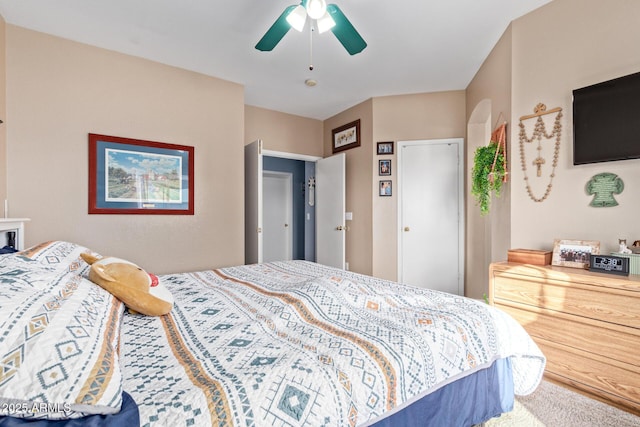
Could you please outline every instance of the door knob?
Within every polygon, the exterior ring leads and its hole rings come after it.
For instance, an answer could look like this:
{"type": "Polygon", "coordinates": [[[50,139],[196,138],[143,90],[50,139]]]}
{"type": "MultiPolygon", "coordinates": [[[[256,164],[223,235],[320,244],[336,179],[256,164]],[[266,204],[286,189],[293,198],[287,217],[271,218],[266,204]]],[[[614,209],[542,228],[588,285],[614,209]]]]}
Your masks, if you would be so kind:
{"type": "Polygon", "coordinates": [[[289,224],[284,224],[284,226],[285,228],[289,226],[289,224]]]}
{"type": "Polygon", "coordinates": [[[410,231],[410,229],[407,225],[406,227],[405,225],[404,230],[406,232],[410,231]]]}
{"type": "Polygon", "coordinates": [[[337,226],[336,229],[338,231],[342,231],[344,229],[343,226],[337,226]]]}

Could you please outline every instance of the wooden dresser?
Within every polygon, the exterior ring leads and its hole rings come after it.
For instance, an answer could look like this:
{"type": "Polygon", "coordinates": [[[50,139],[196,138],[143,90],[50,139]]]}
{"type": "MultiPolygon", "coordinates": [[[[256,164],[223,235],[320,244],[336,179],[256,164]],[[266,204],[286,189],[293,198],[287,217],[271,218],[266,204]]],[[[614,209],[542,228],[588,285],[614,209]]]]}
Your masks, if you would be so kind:
{"type": "Polygon", "coordinates": [[[572,388],[615,405],[640,416],[640,276],[619,276],[572,268],[499,262],[490,265],[489,302],[508,313],[521,323],[547,357],[545,377],[565,384],[572,388]]]}

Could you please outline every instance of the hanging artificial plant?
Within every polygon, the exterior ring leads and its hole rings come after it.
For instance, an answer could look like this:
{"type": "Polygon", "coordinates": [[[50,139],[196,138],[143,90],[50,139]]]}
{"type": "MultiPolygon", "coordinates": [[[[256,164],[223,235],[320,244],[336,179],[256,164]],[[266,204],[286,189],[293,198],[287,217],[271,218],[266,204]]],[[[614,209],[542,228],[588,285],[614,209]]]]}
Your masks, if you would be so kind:
{"type": "Polygon", "coordinates": [[[475,152],[474,162],[472,170],[472,183],[471,194],[476,197],[480,210],[481,216],[488,214],[491,200],[491,194],[493,191],[498,198],[500,195],[503,182],[506,178],[504,151],[501,149],[501,145],[497,141],[492,141],[486,146],[479,147],[475,152]]]}

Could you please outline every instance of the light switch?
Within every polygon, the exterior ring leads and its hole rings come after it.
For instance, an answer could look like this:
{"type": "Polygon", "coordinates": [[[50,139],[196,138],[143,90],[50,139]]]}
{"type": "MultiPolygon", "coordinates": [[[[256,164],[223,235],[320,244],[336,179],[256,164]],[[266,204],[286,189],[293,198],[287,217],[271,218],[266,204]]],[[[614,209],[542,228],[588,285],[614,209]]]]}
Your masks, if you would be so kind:
{"type": "Polygon", "coordinates": [[[345,212],[345,220],[353,220],[353,213],[351,212],[345,212]]]}

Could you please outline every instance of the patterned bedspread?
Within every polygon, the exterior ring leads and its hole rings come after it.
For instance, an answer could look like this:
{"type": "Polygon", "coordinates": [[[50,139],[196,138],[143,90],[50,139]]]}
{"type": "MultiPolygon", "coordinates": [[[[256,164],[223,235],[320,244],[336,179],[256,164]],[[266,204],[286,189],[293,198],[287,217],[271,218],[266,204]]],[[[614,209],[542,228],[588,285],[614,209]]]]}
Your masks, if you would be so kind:
{"type": "Polygon", "coordinates": [[[528,394],[537,387],[544,369],[544,356],[522,328],[507,315],[481,302],[430,290],[415,288],[301,261],[235,267],[209,271],[160,276],[176,300],[172,313],[161,318],[125,314],[122,341],[123,389],[130,393],[139,406],[142,425],[292,426],[352,426],[365,424],[380,418],[383,413],[404,405],[457,379],[487,367],[498,358],[512,357],[516,394],[528,394]]]}
{"type": "MultiPolygon", "coordinates": [[[[78,418],[93,414],[115,414],[121,410],[122,396],[121,374],[118,353],[122,316],[124,312],[124,305],[105,290],[87,280],[80,274],[81,262],[75,261],[83,248],[69,244],[60,243],[44,245],[22,253],[3,255],[0,259],[0,416],[40,419],[57,419],[78,418]]],[[[7,420],[0,420],[0,425],[6,425],[7,420]]]]}

